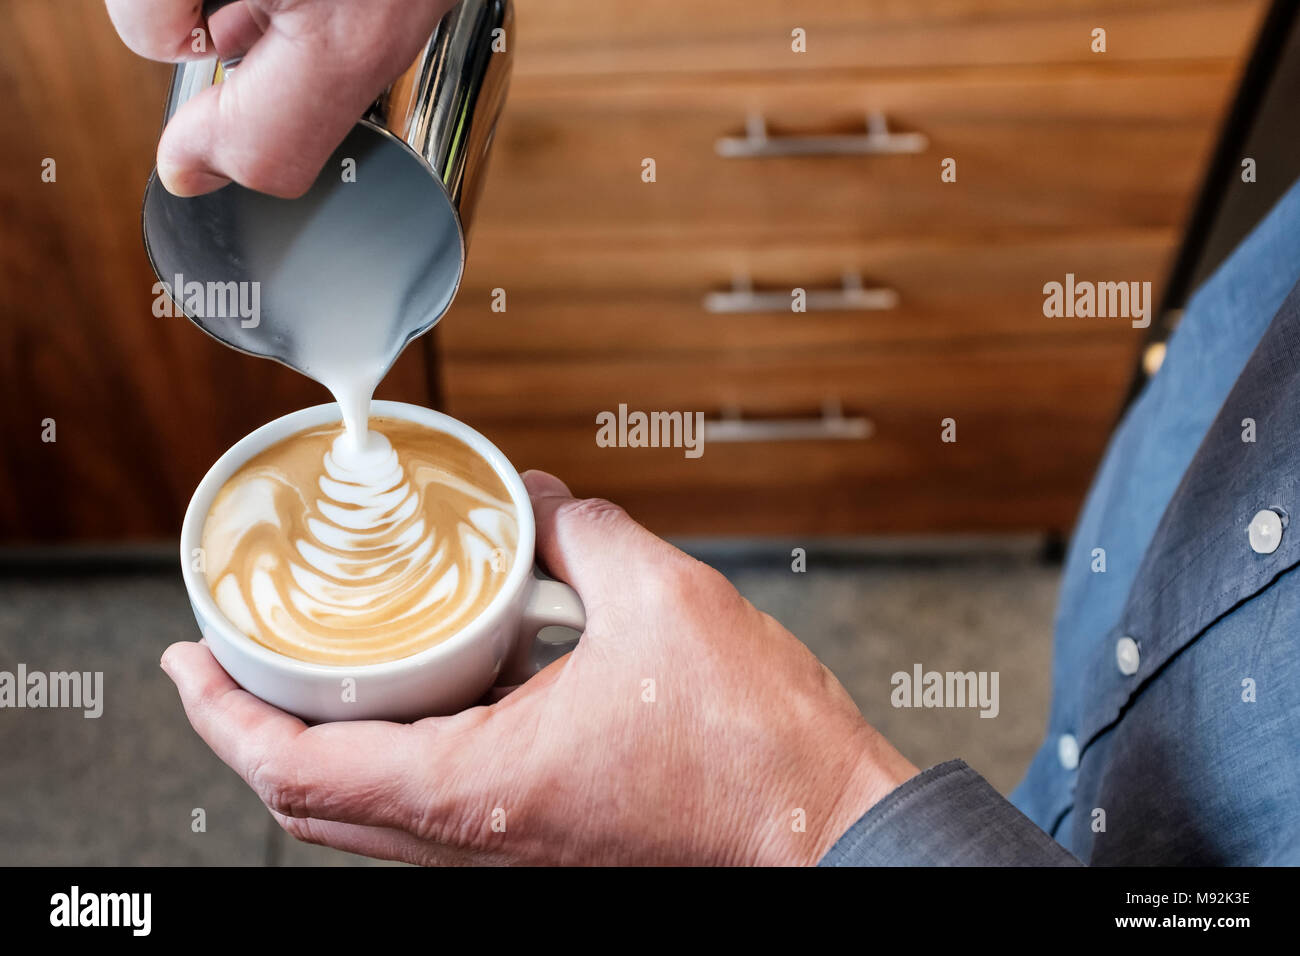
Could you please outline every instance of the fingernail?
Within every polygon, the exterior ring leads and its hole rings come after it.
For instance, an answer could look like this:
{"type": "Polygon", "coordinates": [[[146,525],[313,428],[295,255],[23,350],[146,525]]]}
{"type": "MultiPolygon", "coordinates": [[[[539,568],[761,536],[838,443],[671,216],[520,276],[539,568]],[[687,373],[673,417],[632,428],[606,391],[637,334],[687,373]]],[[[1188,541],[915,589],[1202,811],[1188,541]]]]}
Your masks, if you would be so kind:
{"type": "Polygon", "coordinates": [[[553,496],[572,497],[572,493],[562,480],[546,472],[538,470],[527,470],[522,476],[524,483],[530,494],[540,497],[549,497],[553,496]]]}

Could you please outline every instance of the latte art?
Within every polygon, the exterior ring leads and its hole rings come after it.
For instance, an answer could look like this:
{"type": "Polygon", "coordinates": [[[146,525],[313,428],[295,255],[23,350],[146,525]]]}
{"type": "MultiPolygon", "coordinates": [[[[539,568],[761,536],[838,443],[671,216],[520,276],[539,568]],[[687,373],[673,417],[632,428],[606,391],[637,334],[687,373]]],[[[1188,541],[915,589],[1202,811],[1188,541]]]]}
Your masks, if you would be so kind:
{"type": "Polygon", "coordinates": [[[369,664],[406,657],[447,639],[480,615],[499,592],[513,564],[518,536],[517,516],[505,484],[486,460],[459,440],[423,426],[395,419],[373,418],[364,446],[359,449],[340,423],[295,434],[250,460],[221,488],[201,533],[206,579],[218,607],[234,626],[273,651],[301,660],[329,664],[369,664]]]}

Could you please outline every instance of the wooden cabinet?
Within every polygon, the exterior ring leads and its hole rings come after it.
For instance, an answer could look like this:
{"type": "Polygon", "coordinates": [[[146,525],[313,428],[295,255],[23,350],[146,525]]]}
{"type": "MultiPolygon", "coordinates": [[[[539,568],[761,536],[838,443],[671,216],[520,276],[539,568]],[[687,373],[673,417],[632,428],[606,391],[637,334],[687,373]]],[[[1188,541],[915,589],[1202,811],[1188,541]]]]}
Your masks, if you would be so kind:
{"type": "Polygon", "coordinates": [[[518,466],[554,470],[579,493],[614,498],[659,533],[824,534],[1065,530],[1070,526],[1114,420],[1143,334],[1128,318],[1065,318],[1044,316],[1044,284],[1073,274],[1082,280],[1149,283],[1152,308],[1263,7],[1255,2],[885,2],[878,0],[667,2],[519,0],[519,65],[461,296],[438,330],[441,389],[447,410],[493,437],[518,466]],[[703,414],[711,426],[699,459],[675,449],[601,447],[596,416],[619,409],[703,414]],[[838,307],[846,284],[881,291],[869,308],[793,311],[794,289],[838,307]],[[909,138],[878,154],[863,139],[872,124],[909,138]],[[730,289],[760,293],[741,307],[710,297],[730,289]],[[1106,53],[1092,52],[1093,29],[1106,29],[1106,53]],[[791,50],[794,30],[805,30],[806,54],[791,50]],[[956,442],[941,441],[946,419],[956,422],[956,442]],[[947,158],[955,159],[956,181],[940,177],[947,158]]]}
{"type": "MultiPolygon", "coordinates": [[[[546,241],[633,236],[676,242],[866,239],[1089,230],[1179,224],[1217,130],[1216,121],[1236,66],[1217,65],[1196,71],[1148,71],[1129,65],[1098,73],[1076,68],[980,69],[970,78],[946,72],[936,75],[854,79],[805,73],[783,77],[610,78],[599,86],[549,79],[517,79],[492,161],[491,185],[479,231],[546,241]],[[882,116],[890,129],[920,137],[918,153],[838,156],[836,145],[864,141],[870,114],[882,116]],[[741,139],[750,116],[764,119],[770,148],[796,139],[813,155],[725,158],[718,155],[718,141],[741,139]],[[940,181],[940,160],[956,158],[956,183],[940,181]],[[642,163],[654,160],[655,183],[642,181],[642,163]]],[[[478,271],[498,264],[479,260],[478,271]]]]}
{"type": "MultiPolygon", "coordinates": [[[[1045,318],[1041,286],[1064,277],[1160,283],[1264,5],[1258,0],[674,0],[518,0],[516,72],[474,232],[464,290],[436,333],[407,349],[380,396],[442,406],[494,438],[518,466],[551,469],[580,492],[617,499],[658,532],[769,534],[1036,530],[1068,527],[1112,423],[1141,335],[1122,320],[1045,318]],[[735,441],[710,440],[699,460],[674,449],[602,448],[596,442],[596,414],[628,408],[701,413],[735,441]],[[796,287],[832,300],[847,281],[890,291],[887,309],[792,312],[782,303],[796,287]],[[920,150],[882,155],[841,152],[864,135],[873,115],[920,150]],[[782,156],[726,158],[718,145],[759,129],[782,156]],[[749,310],[720,312],[710,296],[736,287],[761,294],[749,310]],[[810,440],[826,414],[870,426],[810,440]],[[803,440],[771,440],[772,430],[733,428],[734,424],[794,423],[803,440]],[[942,419],[957,420],[957,443],[940,442],[942,419]],[[1107,30],[1107,52],[1091,52],[1093,29],[1107,30]],[[940,163],[955,158],[957,182],[942,182],[940,163]],[[654,182],[643,181],[644,160],[654,159],[654,182]]],[[[138,59],[119,43],[100,0],[9,0],[0,7],[0,122],[9,133],[0,152],[0,544],[174,538],[193,486],[224,448],[267,419],[327,399],[321,387],[283,368],[218,346],[183,319],[154,317],[153,279],[140,243],[139,206],[157,138],[169,67],[138,59]]]]}

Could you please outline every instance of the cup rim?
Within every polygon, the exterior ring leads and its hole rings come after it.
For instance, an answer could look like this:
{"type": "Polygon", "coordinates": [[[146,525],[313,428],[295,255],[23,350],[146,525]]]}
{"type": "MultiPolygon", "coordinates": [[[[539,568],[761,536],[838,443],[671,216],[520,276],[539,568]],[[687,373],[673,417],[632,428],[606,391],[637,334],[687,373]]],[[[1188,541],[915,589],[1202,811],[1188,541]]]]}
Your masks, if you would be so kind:
{"type": "Polygon", "coordinates": [[[226,618],[213,597],[204,572],[194,570],[190,560],[193,549],[200,547],[202,529],[215,496],[240,466],[270,446],[308,428],[341,420],[341,411],[337,403],[327,403],[293,411],[256,428],[221,455],[199,482],[187,508],[180,536],[181,571],[190,599],[201,613],[204,625],[218,630],[223,638],[267,666],[302,675],[332,677],[340,675],[378,677],[406,672],[453,655],[461,648],[490,633],[505,606],[522,590],[530,573],[535,543],[535,520],[528,492],[516,469],[496,446],[470,426],[441,412],[408,403],[374,399],[371,404],[370,416],[392,417],[428,427],[463,441],[486,460],[506,485],[516,509],[519,533],[513,564],[502,587],[487,607],[463,628],[434,645],[407,656],[388,661],[364,664],[330,664],[300,660],[275,652],[243,632],[226,618]]]}

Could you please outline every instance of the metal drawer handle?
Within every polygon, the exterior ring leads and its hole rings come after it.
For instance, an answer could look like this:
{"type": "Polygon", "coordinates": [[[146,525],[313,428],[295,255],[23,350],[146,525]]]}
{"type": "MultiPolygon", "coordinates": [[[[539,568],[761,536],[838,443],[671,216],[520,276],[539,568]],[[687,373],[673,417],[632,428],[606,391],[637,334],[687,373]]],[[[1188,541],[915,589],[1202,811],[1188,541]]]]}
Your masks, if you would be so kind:
{"type": "Polygon", "coordinates": [[[874,422],[864,417],[845,417],[838,402],[827,402],[821,416],[809,418],[743,419],[737,411],[726,412],[720,419],[709,420],[704,423],[704,442],[758,443],[784,441],[822,441],[826,440],[849,441],[866,440],[874,434],[874,422]]]}
{"type": "MultiPolygon", "coordinates": [[[[845,272],[840,288],[806,290],[805,307],[808,312],[862,311],[892,310],[898,306],[899,296],[895,290],[885,287],[865,287],[861,274],[854,272],[845,272]]],[[[756,292],[748,275],[734,277],[731,291],[709,293],[704,297],[703,308],[710,314],[760,313],[779,313],[792,311],[792,293],[780,291],[756,292]]]]}
{"type": "Polygon", "coordinates": [[[891,131],[886,117],[881,112],[868,113],[865,134],[802,136],[769,136],[764,115],[750,112],[746,120],[746,135],[739,137],[723,137],[716,140],[715,148],[718,156],[729,159],[748,158],[918,154],[928,149],[928,138],[922,133],[891,131]]]}

